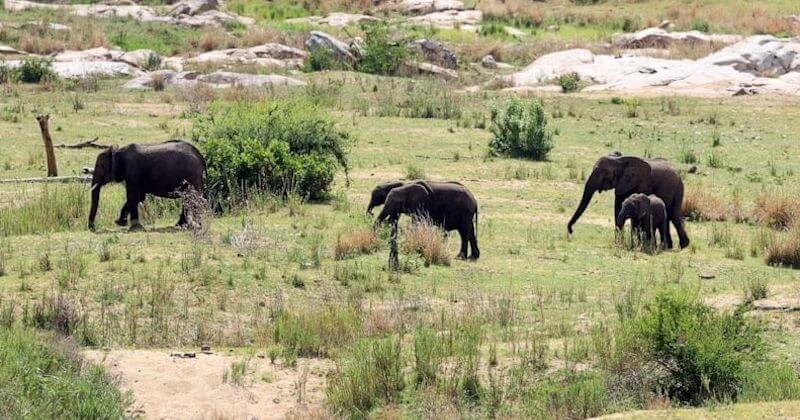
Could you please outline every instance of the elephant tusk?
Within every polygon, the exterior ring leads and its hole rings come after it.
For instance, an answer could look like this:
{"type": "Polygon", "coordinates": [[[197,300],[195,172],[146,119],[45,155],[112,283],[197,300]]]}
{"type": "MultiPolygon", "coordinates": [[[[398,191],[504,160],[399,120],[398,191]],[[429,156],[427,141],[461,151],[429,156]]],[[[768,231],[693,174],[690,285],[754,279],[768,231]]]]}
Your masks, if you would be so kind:
{"type": "Polygon", "coordinates": [[[93,192],[98,188],[100,187],[100,184],[95,184],[91,187],[90,191],[93,192]]]}

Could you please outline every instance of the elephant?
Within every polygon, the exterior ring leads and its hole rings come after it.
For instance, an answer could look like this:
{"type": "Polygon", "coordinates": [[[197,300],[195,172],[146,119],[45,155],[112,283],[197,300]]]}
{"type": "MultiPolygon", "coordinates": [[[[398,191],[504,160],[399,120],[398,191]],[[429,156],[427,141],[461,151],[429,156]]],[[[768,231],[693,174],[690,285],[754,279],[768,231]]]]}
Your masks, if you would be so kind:
{"type": "MultiPolygon", "coordinates": [[[[568,223],[567,227],[569,234],[573,233],[573,226],[581,216],[589,204],[594,193],[614,189],[615,195],[614,220],[620,212],[623,200],[633,193],[654,194],[664,202],[668,219],[676,228],[681,248],[687,247],[690,241],[684,227],[681,210],[684,192],[683,182],[677,171],[664,159],[644,159],[632,156],[622,156],[618,154],[613,154],[599,158],[590,175],[586,180],[583,194],[580,202],[574,214],[568,223]]],[[[671,234],[667,228],[666,233],[666,245],[669,249],[673,247],[671,234]]],[[[617,228],[622,229],[618,222],[617,228]]]]}
{"type": "MultiPolygon", "coordinates": [[[[367,210],[367,214],[372,215],[372,209],[385,203],[387,196],[391,190],[407,184],[407,183],[400,181],[391,181],[378,185],[373,189],[367,210]]],[[[449,185],[458,185],[464,187],[460,182],[454,181],[447,181],[443,182],[435,181],[428,181],[418,180],[414,182],[427,187],[432,190],[436,187],[438,189],[440,185],[444,186],[449,185]]]]}
{"type": "Polygon", "coordinates": [[[383,190],[388,189],[384,200],[375,200],[376,195],[375,190],[367,212],[377,205],[383,204],[383,208],[375,221],[375,228],[387,220],[395,227],[401,214],[407,214],[413,217],[428,217],[433,223],[447,231],[457,230],[461,238],[461,247],[458,256],[462,259],[478,259],[480,255],[476,234],[478,218],[478,208],[477,201],[468,189],[458,182],[440,182],[418,181],[399,185],[395,182],[393,188],[388,188],[388,184],[383,184],[377,187],[379,199],[383,194],[383,190]],[[468,255],[468,246],[472,252],[468,255]]]}
{"type": "MultiPolygon", "coordinates": [[[[190,187],[202,195],[206,163],[204,157],[192,144],[179,140],[172,140],[158,144],[131,144],[119,148],[112,146],[101,152],[96,160],[91,183],[91,206],[88,223],[89,230],[95,230],[95,219],[99,203],[100,191],[105,184],[112,182],[124,182],[126,189],[126,200],[115,223],[120,226],[127,226],[129,214],[131,221],[131,230],[138,230],[143,228],[139,221],[138,206],[145,198],[146,194],[173,199],[178,198],[190,187]]],[[[183,227],[187,225],[187,211],[184,205],[177,225],[183,227]]]]}
{"type": "Polygon", "coordinates": [[[655,245],[654,233],[658,231],[662,249],[666,244],[666,236],[669,229],[669,222],[667,218],[666,206],[662,200],[654,195],[648,195],[637,193],[630,196],[623,201],[620,211],[617,216],[616,221],[617,226],[624,227],[626,220],[631,219],[631,229],[632,237],[636,237],[643,238],[648,245],[655,245]]]}

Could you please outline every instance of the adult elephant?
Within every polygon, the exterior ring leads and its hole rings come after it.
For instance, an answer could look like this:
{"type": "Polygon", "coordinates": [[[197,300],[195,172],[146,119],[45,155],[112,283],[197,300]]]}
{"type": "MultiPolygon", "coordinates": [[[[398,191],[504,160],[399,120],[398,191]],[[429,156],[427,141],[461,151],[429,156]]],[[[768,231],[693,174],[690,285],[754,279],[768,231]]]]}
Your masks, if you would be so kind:
{"type": "Polygon", "coordinates": [[[478,215],[478,208],[477,201],[468,189],[458,182],[439,182],[417,181],[410,183],[393,183],[380,185],[374,190],[368,209],[369,213],[374,207],[382,204],[383,208],[377,217],[375,223],[376,227],[387,220],[395,226],[401,214],[405,214],[415,217],[428,217],[432,222],[447,231],[457,230],[461,238],[461,248],[458,256],[463,259],[467,258],[476,259],[480,258],[480,253],[477,241],[476,230],[478,215]],[[384,197],[384,191],[388,191],[384,197]]]}
{"type": "MultiPolygon", "coordinates": [[[[150,145],[132,144],[119,148],[112,146],[100,153],[97,157],[93,173],[91,192],[91,206],[88,223],[89,230],[95,230],[95,220],[102,186],[111,182],[124,182],[126,189],[126,200],[115,223],[121,226],[126,226],[130,215],[132,230],[142,229],[139,219],[138,206],[145,198],[147,194],[168,198],[179,198],[190,186],[198,193],[203,193],[203,179],[206,168],[205,160],[200,152],[191,144],[178,140],[173,140],[162,143],[150,145]]],[[[187,222],[186,206],[184,205],[177,226],[185,226],[187,222]]]]}
{"type": "MultiPolygon", "coordinates": [[[[615,189],[614,221],[620,212],[622,202],[633,193],[653,194],[660,198],[666,206],[667,218],[676,228],[679,238],[681,248],[688,246],[690,242],[685,230],[682,219],[681,209],[684,191],[683,181],[677,171],[665,159],[651,159],[647,160],[632,156],[622,156],[615,154],[602,157],[596,162],[592,172],[586,181],[582,198],[578,207],[568,223],[568,232],[572,235],[574,225],[581,216],[589,204],[594,193],[615,189]]],[[[672,237],[667,229],[666,242],[667,247],[672,248],[672,237]]]]}

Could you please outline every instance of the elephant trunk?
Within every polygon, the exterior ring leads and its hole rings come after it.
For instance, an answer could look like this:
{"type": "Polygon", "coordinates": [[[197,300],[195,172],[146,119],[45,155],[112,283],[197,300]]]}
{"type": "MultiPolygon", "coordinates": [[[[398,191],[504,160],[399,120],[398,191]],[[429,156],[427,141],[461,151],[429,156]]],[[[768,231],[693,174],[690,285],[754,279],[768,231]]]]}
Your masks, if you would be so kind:
{"type": "Polygon", "coordinates": [[[568,224],[568,231],[571,235],[573,232],[572,227],[577,221],[581,216],[586,209],[591,200],[595,190],[588,181],[587,182],[579,205],[574,214],[570,220],[568,224]]]}
{"type": "Polygon", "coordinates": [[[623,229],[626,221],[628,218],[626,209],[622,209],[616,218],[616,225],[617,229],[623,229]]]}
{"type": "Polygon", "coordinates": [[[88,222],[88,226],[90,230],[95,230],[95,219],[99,203],[99,198],[100,194],[101,184],[97,183],[93,183],[91,189],[91,205],[88,222]]]}

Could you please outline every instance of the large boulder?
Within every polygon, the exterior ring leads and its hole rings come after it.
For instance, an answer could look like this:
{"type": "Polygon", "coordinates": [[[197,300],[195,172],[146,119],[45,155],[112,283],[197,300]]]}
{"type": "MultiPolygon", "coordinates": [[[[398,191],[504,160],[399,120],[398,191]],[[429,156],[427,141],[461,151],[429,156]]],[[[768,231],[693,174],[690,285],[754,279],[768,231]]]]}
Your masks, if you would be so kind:
{"type": "Polygon", "coordinates": [[[267,67],[288,68],[295,69],[301,67],[306,56],[306,52],[298,49],[275,43],[269,43],[263,45],[241,49],[231,49],[210,51],[185,60],[188,63],[211,63],[221,65],[257,65],[267,67]]]}
{"type": "Polygon", "coordinates": [[[403,13],[409,15],[419,15],[451,10],[464,10],[465,8],[464,3],[459,0],[400,0],[391,8],[398,9],[403,13]]]}
{"type": "Polygon", "coordinates": [[[478,10],[448,10],[446,11],[436,12],[409,18],[408,21],[413,24],[429,26],[442,29],[460,29],[470,31],[476,31],[482,20],[482,12],[478,10]]]}
{"type": "Polygon", "coordinates": [[[781,39],[768,35],[759,35],[750,37],[740,42],[725,48],[700,60],[702,62],[719,66],[729,66],[741,72],[745,72],[757,75],[781,75],[791,72],[800,71],[800,41],[793,39],[781,39]]]}
{"type": "Polygon", "coordinates": [[[126,77],[140,75],[141,71],[127,63],[107,61],[75,61],[73,62],[52,62],[52,68],[55,73],[62,78],[69,79],[80,79],[90,77],[126,77]]]}
{"type": "Polygon", "coordinates": [[[404,68],[407,72],[423,74],[436,76],[446,80],[450,80],[457,79],[459,75],[455,70],[444,68],[430,63],[411,61],[406,61],[404,64],[404,68]]]}
{"type": "Polygon", "coordinates": [[[338,39],[322,31],[312,31],[309,37],[306,41],[306,46],[309,51],[314,52],[321,50],[327,50],[332,56],[332,58],[340,62],[350,65],[354,65],[357,61],[355,56],[351,51],[349,45],[338,39]]]}
{"type": "Polygon", "coordinates": [[[21,55],[25,55],[26,53],[22,51],[16,49],[9,46],[0,44],[0,57],[10,56],[21,55]]]}
{"type": "Polygon", "coordinates": [[[659,27],[649,28],[633,33],[618,34],[614,36],[612,43],[617,47],[630,49],[639,48],[666,48],[675,43],[692,44],[715,44],[728,45],[741,41],[742,37],[738,35],[716,34],[707,34],[699,31],[679,32],[670,32],[659,27]]]}
{"type": "Polygon", "coordinates": [[[156,80],[163,84],[163,87],[174,86],[191,86],[201,83],[216,88],[223,88],[237,86],[264,86],[268,85],[281,86],[301,86],[306,85],[303,81],[279,75],[259,75],[219,71],[208,74],[202,74],[195,72],[178,72],[171,70],[159,70],[149,73],[143,74],[138,77],[127,82],[125,88],[133,90],[144,90],[153,89],[156,80]]]}
{"type": "Polygon", "coordinates": [[[164,70],[159,70],[144,74],[128,81],[124,86],[126,89],[135,90],[146,90],[153,89],[157,79],[164,87],[170,86],[187,85],[195,83],[199,73],[195,72],[177,72],[173,70],[166,69],[164,70]]]}
{"type": "Polygon", "coordinates": [[[126,52],[120,56],[115,59],[115,60],[123,62],[139,68],[147,66],[151,59],[151,57],[159,57],[158,53],[152,50],[146,49],[137,50],[126,52]]]}
{"type": "Polygon", "coordinates": [[[209,10],[196,15],[181,15],[174,19],[174,24],[181,26],[196,28],[207,27],[222,27],[229,24],[241,24],[245,26],[251,26],[254,22],[253,18],[244,17],[230,13],[217,10],[209,10]]]}
{"type": "Polygon", "coordinates": [[[52,58],[56,62],[69,62],[92,61],[111,61],[116,60],[125,54],[122,50],[116,49],[111,49],[103,47],[99,47],[90,49],[77,51],[73,50],[67,50],[57,54],[52,58]]]}
{"type": "Polygon", "coordinates": [[[177,17],[184,15],[194,16],[210,10],[217,10],[219,4],[217,0],[183,0],[173,5],[169,12],[169,15],[177,17]]]}
{"type": "Polygon", "coordinates": [[[413,44],[420,52],[425,59],[427,61],[436,65],[450,69],[456,69],[458,66],[458,59],[455,53],[439,42],[427,39],[423,39],[413,42],[413,44]]]}
{"type": "Polygon", "coordinates": [[[358,25],[378,22],[382,19],[376,17],[362,14],[336,13],[331,13],[324,17],[318,16],[312,16],[299,18],[287,19],[286,22],[291,23],[305,23],[319,25],[326,25],[336,27],[343,27],[351,25],[358,25]]]}

